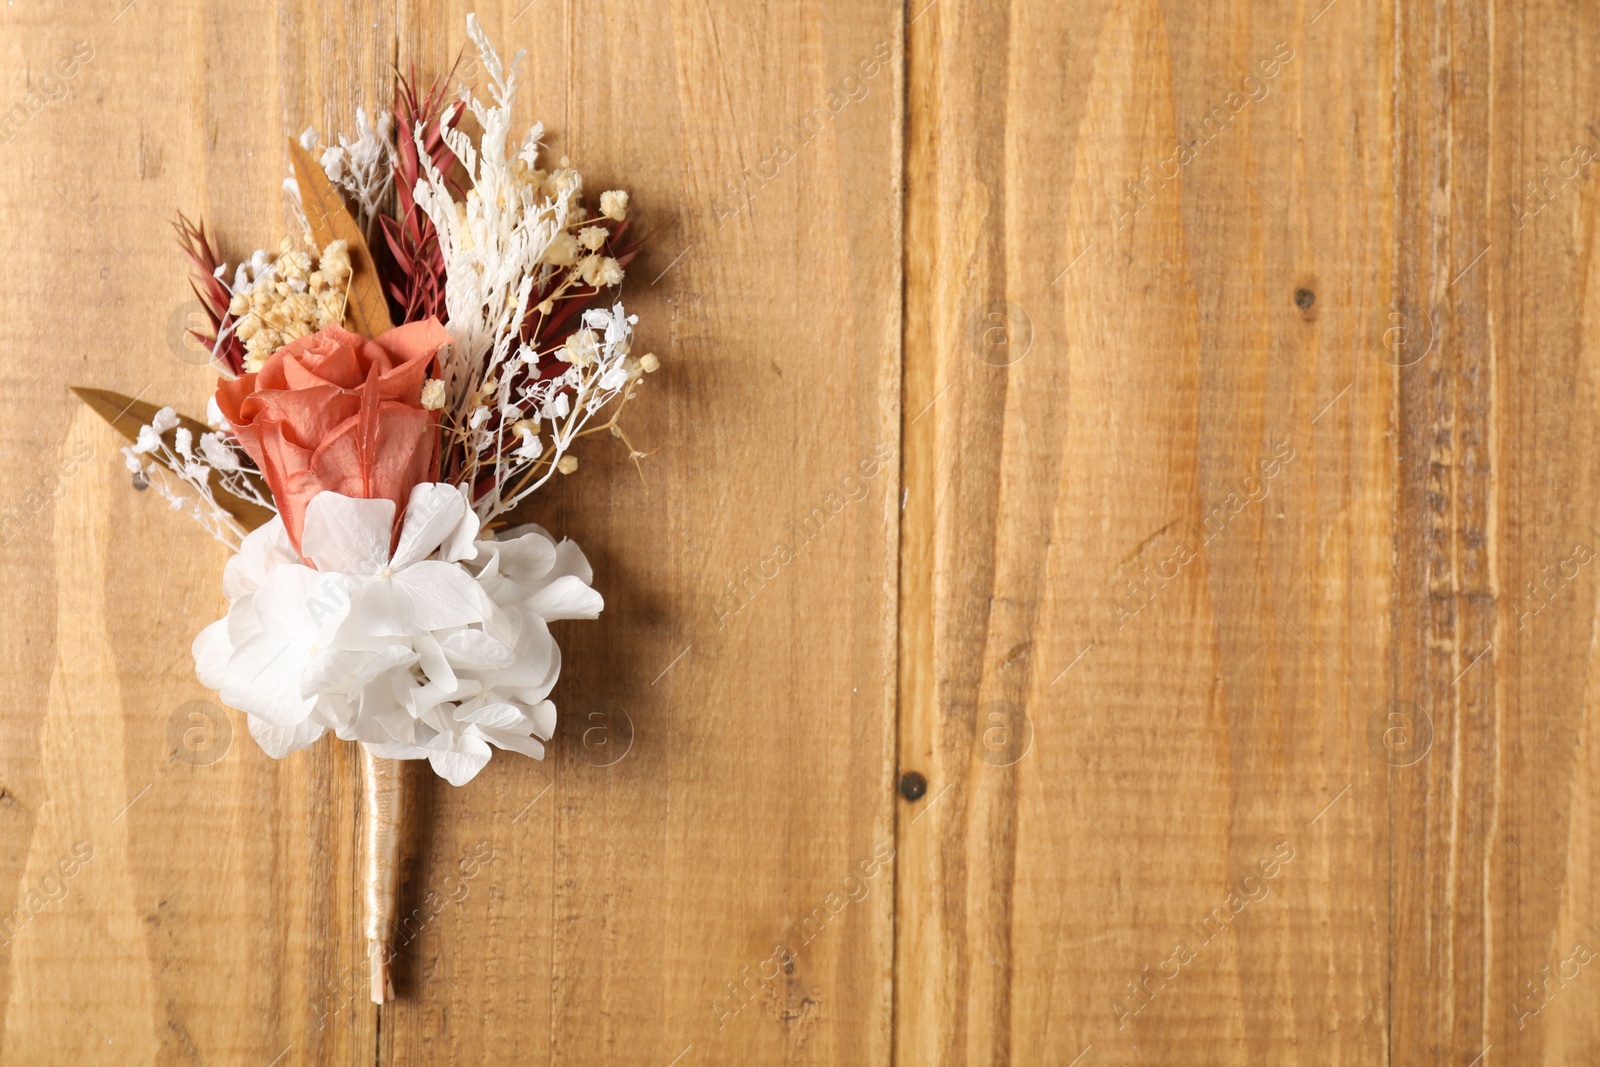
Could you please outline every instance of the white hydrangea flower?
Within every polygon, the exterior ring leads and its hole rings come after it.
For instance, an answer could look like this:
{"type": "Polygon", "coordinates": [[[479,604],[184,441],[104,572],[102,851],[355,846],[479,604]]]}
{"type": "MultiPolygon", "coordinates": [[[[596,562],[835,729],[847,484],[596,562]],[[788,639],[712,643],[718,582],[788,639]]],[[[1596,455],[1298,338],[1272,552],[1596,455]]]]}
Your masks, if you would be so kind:
{"type": "Polygon", "coordinates": [[[555,620],[597,617],[603,605],[585,557],[571,541],[557,542],[536,525],[481,537],[478,519],[461,489],[435,482],[414,487],[394,550],[390,550],[394,503],[322,492],[308,504],[302,543],[305,560],[296,555],[279,518],[249,534],[224,573],[229,614],[200,633],[193,645],[198,677],[248,716],[251,733],[268,754],[279,757],[310,744],[329,730],[386,758],[428,759],[435,772],[457,786],[471,780],[498,748],[540,758],[555,726],[556,710],[547,698],[559,675],[560,655],[546,624],[555,620]]]}

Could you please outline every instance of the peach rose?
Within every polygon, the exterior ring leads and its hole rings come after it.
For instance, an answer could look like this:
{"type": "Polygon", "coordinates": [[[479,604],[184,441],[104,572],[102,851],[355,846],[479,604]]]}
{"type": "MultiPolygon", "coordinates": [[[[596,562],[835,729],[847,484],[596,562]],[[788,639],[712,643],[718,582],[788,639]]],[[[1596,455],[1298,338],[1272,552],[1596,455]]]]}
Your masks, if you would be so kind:
{"type": "Polygon", "coordinates": [[[437,413],[421,407],[421,388],[438,351],[452,339],[435,317],[391,329],[373,340],[332,325],[278,348],[259,372],[219,383],[215,399],[238,440],[263,473],[295,549],[299,551],[306,506],[316,494],[329,489],[350,497],[391,499],[395,502],[396,537],[413,486],[437,478],[439,459],[437,413]]]}

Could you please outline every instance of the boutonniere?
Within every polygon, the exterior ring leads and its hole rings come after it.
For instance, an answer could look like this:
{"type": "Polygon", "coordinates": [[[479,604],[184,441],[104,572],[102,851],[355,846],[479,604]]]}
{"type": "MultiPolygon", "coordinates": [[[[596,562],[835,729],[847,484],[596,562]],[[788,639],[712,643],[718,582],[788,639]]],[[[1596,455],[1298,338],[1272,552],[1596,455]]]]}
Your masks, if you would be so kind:
{"type": "Polygon", "coordinates": [[[198,678],[244,715],[264,752],[279,759],[328,735],[359,745],[364,775],[363,875],[374,1001],[387,1000],[399,845],[405,826],[403,765],[420,760],[453,785],[469,783],[497,750],[541,759],[557,721],[550,695],[561,665],[549,622],[598,617],[604,603],[580,548],[520,519],[518,510],[553,476],[576,470],[575,440],[604,430],[635,452],[617,420],[657,358],[633,352],[635,323],[615,295],[637,246],[628,242],[629,200],[622,190],[591,197],[568,160],[544,161],[541,125],[517,134],[510,123],[522,53],[504,65],[471,15],[467,28],[490,84],[487,103],[465,88],[452,100],[441,82],[422,94],[400,78],[392,114],[357,114],[357,134],[323,145],[314,129],[289,142],[289,190],[300,232],[229,267],[206,228],[180,217],[176,228],[210,325],[195,332],[219,378],[204,421],[92,388],[76,391],[130,439],[123,455],[136,486],[153,488],[235,550],[221,577],[229,610],[192,642],[198,678]]]}

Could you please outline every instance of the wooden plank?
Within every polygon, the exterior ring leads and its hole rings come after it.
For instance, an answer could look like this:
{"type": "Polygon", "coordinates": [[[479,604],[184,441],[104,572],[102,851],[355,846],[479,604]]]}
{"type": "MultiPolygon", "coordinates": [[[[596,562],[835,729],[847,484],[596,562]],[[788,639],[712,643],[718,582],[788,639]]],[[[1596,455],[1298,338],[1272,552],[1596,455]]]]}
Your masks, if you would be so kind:
{"type": "Polygon", "coordinates": [[[355,104],[385,105],[395,63],[442,72],[465,40],[460,0],[162,6],[116,0],[80,14],[7,9],[0,72],[8,173],[0,198],[11,255],[0,258],[0,534],[12,713],[0,717],[0,1062],[551,1063],[1567,1064],[1597,1059],[1594,710],[1595,326],[1594,14],[1565,5],[1211,4],[946,0],[895,7],[494,3],[478,13],[505,53],[527,47],[525,115],[600,188],[629,187],[647,244],[623,294],[664,365],[630,422],[646,483],[607,440],[590,442],[578,475],[552,485],[540,521],[588,549],[609,607],[601,623],[565,626],[561,732],[545,763],[498,759],[467,789],[421,782],[396,1005],[367,1005],[355,883],[356,778],[338,744],[271,762],[192,678],[188,641],[219,609],[220,548],[125,482],[112,433],[65,392],[70,381],[201,408],[209,382],[175,338],[189,304],[165,221],[178,206],[203,212],[235,256],[280,234],[284,123],[345,130],[355,104]]]}
{"type": "MultiPolygon", "coordinates": [[[[65,396],[68,379],[161,396],[199,410],[207,382],[152,341],[106,370],[103,338],[153,336],[150,309],[179,305],[183,283],[164,223],[172,206],[201,207],[235,253],[279,232],[283,120],[345,130],[353,105],[386,103],[392,62],[416,55],[422,75],[443,70],[464,37],[460,5],[266,7],[112,12],[81,94],[17,161],[30,181],[7,182],[4,214],[26,244],[64,249],[53,276],[8,265],[7,350],[85,352],[84,358],[11,362],[26,395],[59,398],[7,409],[8,493],[21,499],[37,469],[91,447],[66,494],[6,558],[12,583],[35,608],[9,651],[13,687],[38,712],[6,718],[7,887],[17,901],[100,820],[108,825],[68,896],[6,946],[5,1059],[29,1062],[106,1040],[132,1061],[178,1058],[293,1064],[499,1059],[628,1062],[884,1062],[889,1050],[898,349],[898,80],[890,63],[898,15],[843,19],[790,11],[751,16],[731,5],[479,12],[498,43],[530,48],[529,87],[559,152],[571,152],[597,187],[627,186],[652,240],[625,294],[665,365],[631,429],[646,449],[647,489],[610,441],[582,453],[585,475],[551,491],[543,521],[587,547],[610,606],[599,626],[567,628],[562,731],[548,763],[498,760],[469,788],[419,787],[424,823],[401,902],[410,938],[397,970],[403,1000],[381,1014],[364,1002],[354,883],[354,781],[350,759],[336,743],[274,764],[238,732],[220,763],[170,758],[167,709],[209,698],[191,678],[188,641],[216,613],[221,550],[126,486],[102,425],[65,396]],[[80,291],[83,262],[105,264],[101,307],[62,326],[53,292],[80,291]],[[32,213],[34,180],[77,169],[93,174],[88,188],[60,189],[67,212],[32,213]],[[174,128],[139,119],[152,106],[187,118],[174,128]],[[184,70],[150,90],[148,70],[184,70]]],[[[37,19],[42,44],[70,51],[72,29],[57,15],[37,19]]],[[[39,62],[31,53],[10,57],[9,85],[39,62]]]]}
{"type": "MultiPolygon", "coordinates": [[[[504,55],[527,48],[525,121],[544,120],[552,157],[570,156],[592,190],[627,187],[647,244],[623,289],[628,308],[640,316],[640,343],[664,362],[629,421],[629,436],[646,451],[643,484],[614,442],[597,439],[581,452],[579,473],[552,486],[539,521],[587,549],[608,606],[601,622],[561,628],[566,674],[555,695],[564,719],[551,758],[541,765],[496,760],[469,789],[433,788],[433,830],[417,885],[436,885],[481,841],[493,846],[494,864],[416,938],[413,994],[384,1012],[384,1062],[671,1063],[887,1063],[893,874],[880,858],[893,849],[894,612],[899,382],[899,82],[885,58],[899,39],[898,14],[721,3],[545,5],[509,0],[475,9],[504,55]],[[866,59],[874,76],[858,78],[833,112],[827,94],[866,59]],[[816,122],[809,144],[790,124],[816,122]]],[[[456,57],[469,4],[402,4],[401,52],[438,71],[456,57]]]]}
{"type": "Polygon", "coordinates": [[[1580,166],[1593,18],[1538,5],[1492,24],[1493,5],[1428,10],[1350,1],[1299,12],[1244,2],[1181,10],[1149,4],[990,5],[942,1],[910,26],[907,231],[906,484],[902,561],[901,760],[928,776],[927,796],[900,825],[896,1058],[903,1063],[1553,1063],[1592,1058],[1600,1035],[1582,961],[1594,950],[1589,676],[1595,590],[1581,562],[1591,543],[1594,392],[1584,336],[1592,195],[1580,166]]]}
{"type": "Polygon", "coordinates": [[[155,1062],[370,1063],[377,1018],[347,996],[362,994],[354,879],[354,778],[346,755],[331,745],[281,763],[266,759],[193,676],[188,647],[194,633],[223,607],[217,583],[226,552],[154,497],[130,490],[115,433],[67,392],[68,383],[92,384],[202,412],[211,380],[179,338],[193,307],[168,222],[178,207],[206,216],[233,257],[278,239],[287,220],[279,186],[287,164],[279,116],[294,115],[325,129],[377,85],[386,99],[395,32],[380,10],[348,24],[320,4],[163,5],[106,3],[81,12],[10,13],[0,81],[17,100],[54,64],[82,50],[64,94],[11,134],[0,208],[13,248],[46,249],[5,265],[4,348],[12,399],[0,420],[7,459],[0,490],[16,524],[1,564],[14,599],[5,667],[12,700],[0,777],[9,801],[2,901],[21,925],[0,944],[4,1062],[155,1062]]]}
{"type": "Polygon", "coordinates": [[[1461,1058],[1491,1046],[1502,1062],[1545,1064],[1593,1060],[1600,1050],[1599,992],[1584,979],[1600,945],[1593,860],[1594,761],[1592,752],[1595,583],[1586,563],[1597,539],[1592,485],[1596,458],[1593,323],[1589,310],[1595,200],[1582,160],[1592,155],[1595,85],[1584,55],[1600,31],[1592,12],[1540,4],[1514,9],[1469,6],[1458,12],[1403,10],[1396,19],[1397,93],[1415,102],[1396,126],[1395,226],[1413,240],[1396,243],[1395,286],[1402,297],[1435,311],[1441,343],[1431,357],[1403,371],[1397,398],[1401,584],[1393,610],[1399,641],[1393,655],[1401,683],[1433,715],[1433,756],[1395,792],[1395,914],[1394,1059],[1461,1058]],[[1432,57],[1450,55],[1452,77],[1438,80],[1432,57]]]}

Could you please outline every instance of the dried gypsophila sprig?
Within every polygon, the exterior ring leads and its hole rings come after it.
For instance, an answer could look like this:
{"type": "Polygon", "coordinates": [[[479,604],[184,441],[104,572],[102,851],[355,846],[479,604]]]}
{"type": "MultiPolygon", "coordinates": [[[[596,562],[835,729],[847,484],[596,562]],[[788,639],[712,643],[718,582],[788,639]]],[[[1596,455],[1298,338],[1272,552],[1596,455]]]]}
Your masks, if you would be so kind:
{"type": "Polygon", "coordinates": [[[342,322],[352,264],[344,241],[334,241],[320,251],[306,234],[300,248],[286,236],[274,255],[260,248],[236,265],[231,286],[226,280],[227,266],[202,228],[180,215],[176,224],[182,247],[191,264],[191,285],[211,322],[210,330],[189,329],[189,335],[211,349],[211,364],[225,377],[259,369],[269,353],[287,342],[330,324],[342,322]]]}
{"type": "Polygon", "coordinates": [[[285,237],[275,258],[258,249],[250,260],[238,264],[228,310],[234,318],[233,328],[245,347],[244,371],[258,372],[272,353],[285,344],[331,324],[342,324],[353,270],[346,241],[336,239],[319,251],[310,240],[302,250],[285,237]]]}
{"type": "MultiPolygon", "coordinates": [[[[512,138],[511,122],[521,50],[506,69],[474,16],[468,15],[468,31],[489,76],[492,103],[486,106],[465,88],[460,98],[482,130],[477,146],[459,129],[441,126],[437,132],[464,169],[470,182],[463,200],[455,200],[449,183],[428,153],[421,123],[411,129],[422,168],[413,196],[434,227],[445,266],[447,323],[455,341],[441,363],[447,474],[470,492],[478,516],[486,521],[511,510],[557,471],[571,472],[577,461],[566,453],[577,436],[605,428],[627,441],[615,419],[640,374],[659,365],[652,355],[634,361],[629,355],[634,319],[620,305],[586,310],[578,326],[557,344],[541,345],[546,326],[570,315],[556,312],[557,301],[586,300],[623,281],[620,259],[602,254],[614,233],[604,222],[624,223],[628,194],[610,190],[601,196],[602,218],[591,223],[582,201],[582,177],[566,163],[548,175],[536,167],[543,127],[536,123],[519,141],[512,138]],[[616,400],[611,419],[595,427],[590,420],[616,400]]],[[[642,454],[628,444],[636,462],[642,454]]]]}
{"type": "MultiPolygon", "coordinates": [[[[590,308],[583,313],[581,326],[558,349],[542,357],[548,362],[558,351],[567,368],[552,378],[490,379],[472,407],[465,426],[447,422],[446,432],[456,434],[472,457],[462,481],[479,487],[474,509],[486,520],[511,510],[556,473],[570,473],[577,469],[577,458],[567,452],[577,438],[606,429],[625,442],[635,463],[644,456],[627,438],[617,421],[627,402],[634,398],[640,374],[658,369],[659,363],[651,353],[635,361],[628,353],[636,317],[625,314],[621,303],[609,308],[590,308]],[[596,415],[610,406],[609,417],[602,424],[590,425],[596,415]]],[[[523,345],[519,358],[536,364],[541,357],[523,345]]]]}
{"type": "MultiPolygon", "coordinates": [[[[329,180],[345,193],[369,247],[375,244],[378,222],[383,215],[394,186],[393,118],[390,112],[381,110],[370,120],[364,107],[355,110],[357,134],[354,140],[341,133],[337,135],[338,144],[324,146],[318,161],[329,180]]],[[[315,127],[309,127],[300,135],[300,143],[309,153],[320,142],[315,127]]],[[[297,184],[294,189],[297,201],[299,192],[297,184]]]]}
{"type": "Polygon", "coordinates": [[[212,432],[200,434],[197,442],[191,430],[181,424],[173,407],[158,409],[151,423],[140,428],[136,441],[122,450],[128,470],[144,480],[168,501],[172,510],[183,511],[198,521],[210,534],[237,552],[247,531],[216,499],[213,488],[213,475],[220,487],[237,498],[276,511],[275,504],[268,493],[263,493],[255,480],[247,476],[252,469],[248,457],[219,427],[226,425],[212,400],[212,432]],[[189,490],[185,492],[170,483],[173,478],[189,490]]]}

